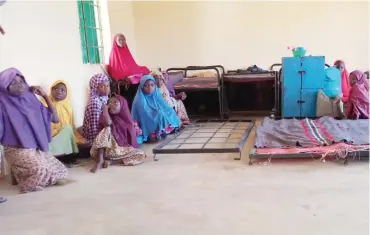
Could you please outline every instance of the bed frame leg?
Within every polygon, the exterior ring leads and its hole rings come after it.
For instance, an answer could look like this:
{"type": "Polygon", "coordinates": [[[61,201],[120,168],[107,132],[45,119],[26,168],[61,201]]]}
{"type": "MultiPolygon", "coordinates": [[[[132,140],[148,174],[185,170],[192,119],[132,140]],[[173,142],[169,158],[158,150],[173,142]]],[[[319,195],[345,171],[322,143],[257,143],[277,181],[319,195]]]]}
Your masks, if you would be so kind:
{"type": "Polygon", "coordinates": [[[252,159],[253,158],[249,157],[249,163],[248,163],[250,166],[253,165],[252,159]]]}
{"type": "Polygon", "coordinates": [[[235,160],[241,160],[242,156],[242,153],[240,151],[238,159],[236,156],[234,159],[235,160]]]}
{"type": "Polygon", "coordinates": [[[153,157],[153,161],[158,161],[158,158],[156,158],[156,154],[154,154],[153,157]]]}
{"type": "Polygon", "coordinates": [[[348,165],[348,158],[346,157],[345,156],[344,165],[348,165]]]}
{"type": "Polygon", "coordinates": [[[221,92],[219,87],[218,91],[219,107],[220,116],[220,120],[223,120],[224,119],[223,115],[222,102],[222,94],[221,96],[222,89],[221,92]]]}

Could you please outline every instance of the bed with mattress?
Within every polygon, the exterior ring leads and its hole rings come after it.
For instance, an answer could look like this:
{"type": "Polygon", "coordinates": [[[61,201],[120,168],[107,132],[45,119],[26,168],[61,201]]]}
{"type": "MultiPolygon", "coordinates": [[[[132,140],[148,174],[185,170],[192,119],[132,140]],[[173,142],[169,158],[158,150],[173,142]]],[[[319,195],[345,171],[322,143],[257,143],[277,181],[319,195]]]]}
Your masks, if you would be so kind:
{"type": "Polygon", "coordinates": [[[351,157],[357,157],[368,158],[370,145],[369,136],[369,120],[338,120],[331,117],[322,117],[318,119],[285,119],[277,120],[267,117],[262,122],[260,126],[257,126],[255,147],[250,153],[250,164],[252,164],[252,159],[265,158],[321,158],[323,161],[327,157],[343,158],[347,164],[347,159],[351,157]]]}
{"type": "Polygon", "coordinates": [[[166,70],[169,76],[174,85],[176,92],[182,91],[187,92],[196,92],[213,91],[217,91],[218,97],[218,106],[220,118],[221,119],[225,118],[223,117],[228,114],[228,109],[226,103],[226,98],[224,88],[224,82],[225,68],[221,65],[213,65],[211,66],[189,66],[181,68],[170,68],[166,70]],[[171,78],[177,76],[176,80],[171,78]],[[179,72],[182,74],[179,76],[179,72]]]}

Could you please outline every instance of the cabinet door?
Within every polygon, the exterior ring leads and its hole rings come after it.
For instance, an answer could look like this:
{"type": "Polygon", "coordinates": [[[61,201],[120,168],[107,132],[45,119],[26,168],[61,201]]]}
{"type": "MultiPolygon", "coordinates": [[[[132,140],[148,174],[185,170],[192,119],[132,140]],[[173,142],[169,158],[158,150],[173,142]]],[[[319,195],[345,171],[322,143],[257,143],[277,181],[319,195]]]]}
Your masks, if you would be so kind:
{"type": "Polygon", "coordinates": [[[323,82],[325,78],[325,57],[321,56],[310,56],[306,57],[302,57],[302,70],[304,71],[302,79],[302,88],[305,89],[317,88],[318,89],[323,89],[323,82]]]}
{"type": "Polygon", "coordinates": [[[301,77],[299,73],[301,66],[301,62],[300,58],[288,57],[283,58],[282,65],[283,65],[282,88],[282,98],[281,96],[282,104],[282,117],[300,117],[300,105],[297,101],[300,99],[301,81],[301,77]]]}
{"type": "Polygon", "coordinates": [[[316,89],[303,89],[301,90],[302,98],[302,102],[303,100],[302,107],[302,111],[301,116],[304,117],[316,117],[317,98],[318,90],[316,89]]]}

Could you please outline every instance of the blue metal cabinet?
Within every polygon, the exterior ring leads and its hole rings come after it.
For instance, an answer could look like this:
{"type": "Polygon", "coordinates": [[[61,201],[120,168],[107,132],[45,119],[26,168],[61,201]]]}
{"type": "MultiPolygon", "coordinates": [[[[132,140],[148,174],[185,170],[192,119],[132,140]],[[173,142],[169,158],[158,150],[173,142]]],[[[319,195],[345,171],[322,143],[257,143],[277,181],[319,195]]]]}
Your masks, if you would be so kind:
{"type": "Polygon", "coordinates": [[[282,117],[316,117],[316,110],[317,94],[320,89],[323,89],[325,76],[325,57],[321,56],[311,56],[307,57],[286,57],[282,58],[282,101],[282,117]]]}
{"type": "Polygon", "coordinates": [[[297,102],[300,98],[301,80],[299,72],[301,68],[300,58],[293,57],[283,58],[283,69],[282,92],[282,117],[296,117],[300,116],[300,104],[297,102]]]}
{"type": "Polygon", "coordinates": [[[305,89],[311,89],[313,88],[318,89],[322,89],[324,85],[325,73],[325,58],[322,56],[310,56],[308,57],[303,57],[301,58],[302,64],[302,69],[304,72],[302,78],[302,88],[305,89]]]}
{"type": "Polygon", "coordinates": [[[301,117],[316,117],[317,98],[318,90],[319,89],[302,89],[301,93],[302,97],[301,100],[305,101],[303,102],[301,106],[301,114],[298,116],[301,117]]]}

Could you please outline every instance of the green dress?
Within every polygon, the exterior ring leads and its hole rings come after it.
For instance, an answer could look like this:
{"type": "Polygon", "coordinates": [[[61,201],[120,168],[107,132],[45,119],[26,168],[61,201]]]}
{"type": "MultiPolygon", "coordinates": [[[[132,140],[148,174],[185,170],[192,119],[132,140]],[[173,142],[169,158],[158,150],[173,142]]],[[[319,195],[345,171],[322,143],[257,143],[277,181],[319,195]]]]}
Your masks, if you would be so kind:
{"type": "Polygon", "coordinates": [[[49,153],[55,156],[58,155],[66,155],[79,152],[78,149],[77,144],[75,140],[73,129],[70,125],[67,125],[63,127],[63,128],[57,135],[52,138],[52,141],[49,146],[49,153]]]}

